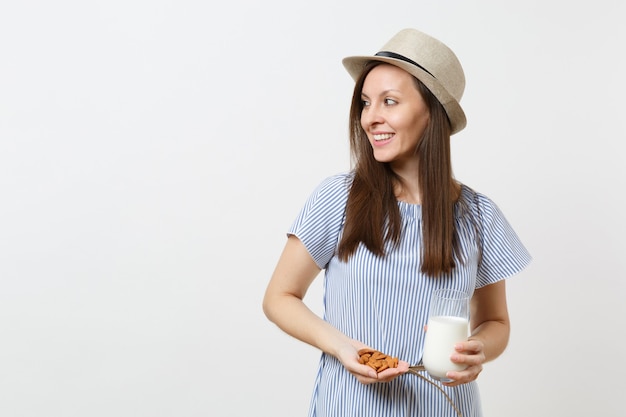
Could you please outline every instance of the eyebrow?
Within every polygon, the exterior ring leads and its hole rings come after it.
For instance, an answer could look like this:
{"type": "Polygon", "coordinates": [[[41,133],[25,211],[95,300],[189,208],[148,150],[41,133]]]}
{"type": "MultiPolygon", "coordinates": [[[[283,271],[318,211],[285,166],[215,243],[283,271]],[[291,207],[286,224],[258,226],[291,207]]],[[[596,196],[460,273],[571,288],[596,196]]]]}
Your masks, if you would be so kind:
{"type": "MultiPolygon", "coordinates": [[[[379,96],[383,96],[393,92],[397,93],[401,93],[401,91],[400,90],[392,89],[388,89],[383,91],[379,94],[379,96]]],[[[361,90],[361,95],[366,97],[370,97],[362,91],[361,90]]]]}

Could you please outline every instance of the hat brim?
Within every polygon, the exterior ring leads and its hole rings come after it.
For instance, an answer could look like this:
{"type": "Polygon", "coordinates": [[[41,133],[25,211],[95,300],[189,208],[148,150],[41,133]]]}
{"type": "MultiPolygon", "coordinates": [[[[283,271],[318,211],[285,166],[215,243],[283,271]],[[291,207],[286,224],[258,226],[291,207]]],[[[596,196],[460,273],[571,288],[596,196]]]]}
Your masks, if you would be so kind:
{"type": "Polygon", "coordinates": [[[389,57],[377,56],[351,56],[343,59],[342,63],[350,75],[356,82],[368,62],[373,61],[378,61],[390,64],[399,67],[414,76],[424,84],[439,101],[442,105],[448,116],[451,126],[451,135],[457,133],[465,127],[467,122],[465,114],[458,101],[430,74],[426,71],[412,64],[399,59],[389,57]]]}

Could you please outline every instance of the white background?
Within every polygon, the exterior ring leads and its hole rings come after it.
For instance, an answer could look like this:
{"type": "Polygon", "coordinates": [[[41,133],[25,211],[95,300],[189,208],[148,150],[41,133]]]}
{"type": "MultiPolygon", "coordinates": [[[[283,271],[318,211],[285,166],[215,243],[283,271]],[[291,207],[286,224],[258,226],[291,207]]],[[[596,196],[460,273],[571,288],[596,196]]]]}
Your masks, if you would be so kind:
{"type": "MultiPolygon", "coordinates": [[[[532,266],[508,282],[513,337],[505,354],[487,366],[479,378],[486,417],[551,416],[623,416],[623,329],[615,323],[624,317],[625,240],[624,195],[626,176],[624,164],[626,69],[623,1],[384,1],[358,0],[313,2],[161,0],[55,1],[3,1],[0,10],[0,411],[2,417],[302,416],[307,412],[319,352],[281,333],[261,313],[261,297],[285,240],[285,232],[313,188],[326,176],[349,169],[346,120],[353,83],[339,62],[345,55],[374,53],[402,27],[416,27],[451,45],[465,67],[467,86],[463,102],[469,127],[452,138],[456,178],[495,199],[535,258],[532,266]]],[[[314,310],[321,312],[321,279],[316,281],[306,300],[314,310]]]]}

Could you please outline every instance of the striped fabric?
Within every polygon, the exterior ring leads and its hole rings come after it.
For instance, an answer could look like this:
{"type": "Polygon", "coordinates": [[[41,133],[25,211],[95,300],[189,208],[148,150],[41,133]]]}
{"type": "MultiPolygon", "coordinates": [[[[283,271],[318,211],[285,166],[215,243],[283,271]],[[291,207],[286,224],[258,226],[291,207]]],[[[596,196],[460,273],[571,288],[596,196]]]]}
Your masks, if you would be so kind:
{"type": "MultiPolygon", "coordinates": [[[[403,238],[398,248],[387,247],[387,257],[377,257],[361,246],[348,262],[339,261],[335,254],[343,226],[345,206],[350,185],[353,177],[352,172],[331,176],[322,182],[307,201],[288,232],[301,240],[319,267],[325,270],[324,297],[324,319],[349,336],[385,353],[415,364],[421,360],[424,338],[423,327],[427,321],[430,293],[441,287],[460,289],[471,294],[477,288],[502,280],[522,270],[530,261],[530,256],[498,208],[490,199],[463,185],[461,197],[455,208],[456,225],[461,245],[461,259],[452,273],[441,278],[430,278],[420,273],[421,206],[398,201],[403,223],[403,238]]],[[[388,383],[361,385],[333,356],[322,354],[309,412],[310,417],[413,417],[456,416],[456,412],[443,395],[433,386],[415,375],[406,374],[388,383]]],[[[465,417],[482,416],[478,386],[473,382],[456,387],[443,387],[465,417]]]]}

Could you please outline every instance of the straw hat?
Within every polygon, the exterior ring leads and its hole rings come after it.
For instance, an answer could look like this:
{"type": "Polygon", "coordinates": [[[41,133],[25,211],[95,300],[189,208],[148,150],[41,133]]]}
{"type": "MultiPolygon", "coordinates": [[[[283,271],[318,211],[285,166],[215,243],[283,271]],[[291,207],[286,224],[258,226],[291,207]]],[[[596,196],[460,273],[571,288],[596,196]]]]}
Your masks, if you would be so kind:
{"type": "Polygon", "coordinates": [[[465,86],[465,76],[460,63],[455,54],[444,44],[438,40],[426,34],[414,29],[403,29],[387,42],[378,53],[372,56],[354,56],[344,58],[342,63],[354,80],[357,80],[368,61],[380,61],[394,65],[406,71],[417,78],[430,90],[443,106],[451,123],[451,134],[457,133],[466,126],[466,116],[460,105],[465,86]]]}

